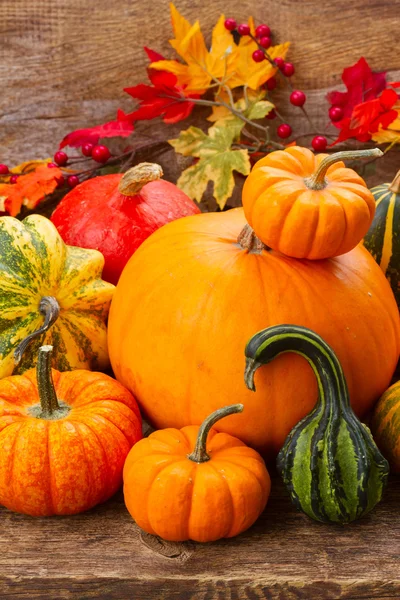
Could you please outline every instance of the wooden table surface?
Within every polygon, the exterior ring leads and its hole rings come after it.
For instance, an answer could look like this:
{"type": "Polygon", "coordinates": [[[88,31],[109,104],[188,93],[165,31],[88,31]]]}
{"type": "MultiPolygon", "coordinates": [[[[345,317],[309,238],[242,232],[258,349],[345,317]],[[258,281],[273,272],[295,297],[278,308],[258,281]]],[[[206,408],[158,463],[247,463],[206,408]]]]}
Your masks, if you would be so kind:
{"type": "Polygon", "coordinates": [[[400,599],[400,478],[391,478],[383,501],[371,514],[348,526],[329,526],[312,521],[292,507],[279,477],[274,475],[270,500],[264,513],[252,528],[236,538],[207,544],[192,543],[168,543],[141,531],[132,520],[124,505],[121,493],[87,513],[72,517],[35,519],[1,509],[0,550],[0,599],[35,599],[173,600],[367,600],[400,599]]]}
{"type": "MultiPolygon", "coordinates": [[[[292,507],[280,481],[275,475],[270,503],[257,524],[238,538],[205,545],[166,543],[140,532],[125,509],[121,495],[85,514],[71,518],[32,519],[0,509],[0,597],[6,599],[75,599],[94,598],[124,600],[273,600],[400,599],[400,478],[391,478],[385,499],[367,518],[347,527],[331,527],[312,522],[292,507]]],[[[134,103],[121,89],[145,81],[147,59],[142,49],[144,44],[173,57],[167,42],[171,35],[167,0],[121,0],[117,3],[106,0],[1,0],[0,39],[0,161],[14,166],[20,161],[52,155],[62,137],[73,129],[92,126],[113,118],[118,107],[131,111],[134,103]]],[[[278,41],[292,40],[290,59],[297,65],[293,85],[307,93],[307,107],[318,132],[327,125],[326,92],[341,86],[341,71],[364,55],[374,70],[388,70],[388,80],[400,80],[400,53],[398,49],[400,0],[338,0],[328,3],[317,0],[229,0],[176,0],[177,7],[192,23],[198,18],[209,41],[211,28],[222,11],[242,22],[251,14],[259,21],[268,21],[278,41]]],[[[365,178],[370,185],[391,179],[400,165],[400,152],[392,150],[365,178]]],[[[168,128],[157,122],[140,124],[132,140],[145,136],[170,138],[191,123],[184,122],[168,128]]],[[[180,165],[171,149],[151,158],[162,163],[168,179],[176,180],[180,165]]],[[[306,121],[286,102],[281,111],[300,133],[306,121]]],[[[274,91],[272,101],[283,102],[283,91],[274,91]]],[[[204,123],[204,113],[196,123],[204,123]]]]}

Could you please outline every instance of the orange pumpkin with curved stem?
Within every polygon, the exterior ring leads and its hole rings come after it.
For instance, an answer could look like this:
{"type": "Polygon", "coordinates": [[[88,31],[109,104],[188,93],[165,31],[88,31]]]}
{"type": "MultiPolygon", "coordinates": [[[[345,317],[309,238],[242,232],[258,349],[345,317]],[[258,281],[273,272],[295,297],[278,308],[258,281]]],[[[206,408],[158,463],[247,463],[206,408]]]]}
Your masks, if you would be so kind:
{"type": "Polygon", "coordinates": [[[290,257],[312,259],[322,259],[342,255],[353,249],[360,242],[372,223],[375,211],[375,202],[363,179],[353,170],[345,167],[343,160],[383,155],[379,149],[357,151],[341,152],[331,155],[322,154],[315,156],[309,149],[295,146],[271,153],[256,163],[244,185],[242,198],[246,219],[257,235],[265,245],[290,257]]]}
{"type": "Polygon", "coordinates": [[[243,411],[243,405],[237,404],[217,410],[204,421],[201,427],[189,426],[180,430],[171,428],[155,432],[134,446],[129,454],[124,467],[124,495],[127,508],[139,526],[147,532],[161,537],[169,541],[182,541],[190,539],[195,541],[206,542],[237,535],[252,525],[264,509],[270,493],[270,477],[261,456],[238,439],[211,429],[221,418],[243,411]]]}
{"type": "Polygon", "coordinates": [[[31,370],[20,376],[11,376],[0,381],[0,503],[11,510],[35,516],[67,515],[82,512],[111,497],[121,485],[123,465],[130,448],[142,437],[140,415],[135,399],[123,386],[105,374],[81,370],[66,372],[51,371],[51,356],[52,346],[42,346],[39,351],[37,371],[31,370]]]}

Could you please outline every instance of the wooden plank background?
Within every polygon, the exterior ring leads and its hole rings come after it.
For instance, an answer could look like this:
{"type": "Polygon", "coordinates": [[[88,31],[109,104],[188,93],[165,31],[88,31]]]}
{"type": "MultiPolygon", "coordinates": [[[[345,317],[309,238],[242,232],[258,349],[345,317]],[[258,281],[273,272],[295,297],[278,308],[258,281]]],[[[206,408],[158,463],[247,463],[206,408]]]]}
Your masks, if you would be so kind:
{"type": "MultiPolygon", "coordinates": [[[[0,161],[11,165],[23,160],[51,155],[62,137],[71,130],[100,123],[114,116],[117,106],[131,111],[134,103],[121,89],[146,80],[145,66],[149,63],[142,47],[147,45],[172,57],[173,53],[167,41],[171,36],[169,6],[167,0],[121,0],[117,3],[106,0],[1,0],[0,39],[1,49],[0,72],[0,161]]],[[[324,99],[326,92],[341,83],[340,75],[344,67],[352,64],[364,55],[374,70],[388,70],[390,79],[400,79],[400,55],[397,44],[399,28],[400,0],[339,0],[330,3],[317,0],[230,0],[176,0],[177,7],[192,22],[198,18],[208,39],[213,25],[222,11],[242,22],[251,14],[258,22],[267,22],[273,30],[275,42],[290,40],[292,44],[289,57],[297,65],[293,83],[308,94],[308,109],[320,132],[327,124],[327,104],[324,99]]],[[[399,155],[394,151],[379,162],[377,173],[369,173],[367,179],[372,184],[391,176],[400,163],[399,155]]],[[[172,127],[148,122],[138,127],[140,134],[168,139],[188,123],[184,122],[172,127]]],[[[180,168],[171,149],[161,160],[167,167],[167,178],[176,179],[180,168]]],[[[286,109],[296,132],[304,130],[304,119],[298,118],[301,111],[286,109]]],[[[282,91],[272,93],[272,100],[282,98],[282,91]]]]}

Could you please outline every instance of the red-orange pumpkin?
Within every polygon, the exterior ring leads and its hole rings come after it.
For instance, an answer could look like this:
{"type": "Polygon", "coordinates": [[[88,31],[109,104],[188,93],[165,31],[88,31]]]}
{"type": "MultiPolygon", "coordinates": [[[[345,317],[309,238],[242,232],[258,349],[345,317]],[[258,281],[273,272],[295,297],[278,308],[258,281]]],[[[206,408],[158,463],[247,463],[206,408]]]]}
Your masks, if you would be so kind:
{"type": "Polygon", "coordinates": [[[321,154],[316,156],[308,149],[295,146],[281,151],[272,152],[255,164],[244,185],[242,198],[246,219],[262,242],[273,249],[294,258],[322,259],[341,255],[353,249],[362,239],[371,225],[375,211],[375,202],[363,179],[353,170],[345,167],[342,160],[383,154],[379,149],[343,152],[332,155],[321,154]]]}
{"type": "Polygon", "coordinates": [[[166,223],[185,216],[200,213],[199,208],[186,194],[172,183],[161,179],[163,172],[160,165],[152,163],[142,163],[130,169],[124,174],[113,174],[101,176],[85,181],[69,192],[58,205],[51,218],[63,239],[68,245],[99,250],[105,258],[103,280],[116,284],[125,265],[130,257],[148,236],[166,223]]]}
{"type": "Polygon", "coordinates": [[[317,398],[317,388],[313,372],[301,357],[288,354],[257,370],[255,394],[247,390],[244,384],[244,348],[249,338],[259,330],[275,324],[292,323],[313,329],[334,349],[344,369],[353,406],[358,415],[363,415],[388,386],[399,356],[400,329],[398,309],[389,285],[380,268],[365,249],[359,246],[343,256],[324,261],[300,261],[265,249],[246,226],[243,210],[239,208],[222,213],[201,214],[170,223],[153,234],[134,255],[126,266],[112,301],[108,332],[110,357],[116,377],[132,391],[152,424],[159,428],[200,424],[205,417],[222,405],[240,402],[245,406],[244,416],[230,415],[221,424],[219,429],[238,437],[245,443],[270,454],[276,453],[295,424],[313,408],[317,398]]]}
{"type": "Polygon", "coordinates": [[[43,346],[39,352],[37,372],[33,369],[20,376],[7,377],[0,381],[0,503],[11,510],[35,516],[66,515],[82,512],[107,499],[115,493],[122,483],[123,464],[130,449],[141,437],[141,418],[135,399],[122,385],[103,373],[78,370],[61,373],[57,371],[51,372],[51,346],[43,346]]]}

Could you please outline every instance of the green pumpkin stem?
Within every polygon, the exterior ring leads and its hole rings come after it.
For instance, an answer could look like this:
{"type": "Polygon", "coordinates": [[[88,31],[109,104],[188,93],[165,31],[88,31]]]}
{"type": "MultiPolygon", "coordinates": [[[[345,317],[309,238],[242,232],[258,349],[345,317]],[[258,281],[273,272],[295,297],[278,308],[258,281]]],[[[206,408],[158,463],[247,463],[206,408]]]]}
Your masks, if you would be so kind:
{"type": "Polygon", "coordinates": [[[58,317],[60,312],[60,307],[55,297],[51,296],[45,296],[40,299],[39,310],[42,315],[44,315],[44,322],[42,326],[22,340],[16,348],[14,352],[14,361],[16,365],[20,362],[24,353],[33,340],[37,338],[47,331],[54,324],[58,317]]]}
{"type": "Polygon", "coordinates": [[[42,411],[40,416],[45,419],[49,419],[58,411],[60,411],[60,405],[59,405],[52,377],[52,356],[53,346],[49,345],[40,346],[36,370],[37,376],[37,382],[39,398],[42,411]]]}
{"type": "Polygon", "coordinates": [[[292,325],[279,325],[262,330],[251,338],[245,349],[246,360],[245,381],[248,388],[255,391],[254,376],[257,369],[273,360],[279,355],[290,352],[300,355],[309,363],[317,379],[319,396],[315,408],[291,430],[278,456],[277,466],[295,506],[316,520],[325,522],[348,523],[370,511],[381,498],[388,476],[388,464],[376,446],[369,429],[358,420],[350,405],[348,388],[340,362],[328,344],[314,332],[303,327],[292,325]]]}
{"type": "Polygon", "coordinates": [[[125,196],[133,196],[138,194],[146,183],[158,180],[163,176],[163,171],[161,166],[155,163],[151,163],[143,162],[129,169],[123,176],[118,186],[118,191],[125,196]]]}
{"type": "Polygon", "coordinates": [[[363,158],[378,157],[382,156],[383,152],[378,148],[372,149],[336,152],[322,160],[316,172],[309,177],[304,179],[307,187],[312,190],[321,190],[325,188],[327,184],[325,177],[328,170],[331,166],[337,162],[347,160],[351,160],[363,158]]]}
{"type": "Polygon", "coordinates": [[[221,419],[230,415],[242,412],[244,407],[243,404],[237,404],[233,405],[227,406],[217,410],[210,415],[205,419],[200,427],[198,435],[194,449],[192,453],[188,455],[188,458],[194,462],[199,463],[207,462],[210,458],[206,451],[206,447],[208,435],[212,427],[221,419]]]}
{"type": "Polygon", "coordinates": [[[389,190],[393,193],[397,195],[398,194],[400,194],[400,169],[395,176],[389,187],[389,190]]]}

